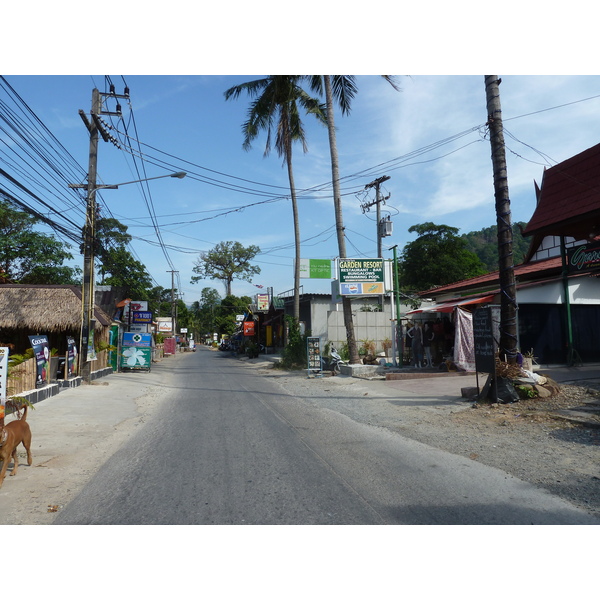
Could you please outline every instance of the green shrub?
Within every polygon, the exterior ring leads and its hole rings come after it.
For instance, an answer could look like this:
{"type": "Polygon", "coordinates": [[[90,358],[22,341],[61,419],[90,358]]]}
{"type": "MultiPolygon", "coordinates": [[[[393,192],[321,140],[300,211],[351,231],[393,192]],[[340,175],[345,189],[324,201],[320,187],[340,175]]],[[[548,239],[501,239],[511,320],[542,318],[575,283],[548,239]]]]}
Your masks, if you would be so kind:
{"type": "Polygon", "coordinates": [[[288,342],[282,352],[282,358],[280,364],[281,368],[291,369],[305,368],[307,363],[307,354],[306,341],[307,335],[303,335],[300,331],[299,323],[290,315],[285,315],[285,319],[288,327],[288,342]]]}

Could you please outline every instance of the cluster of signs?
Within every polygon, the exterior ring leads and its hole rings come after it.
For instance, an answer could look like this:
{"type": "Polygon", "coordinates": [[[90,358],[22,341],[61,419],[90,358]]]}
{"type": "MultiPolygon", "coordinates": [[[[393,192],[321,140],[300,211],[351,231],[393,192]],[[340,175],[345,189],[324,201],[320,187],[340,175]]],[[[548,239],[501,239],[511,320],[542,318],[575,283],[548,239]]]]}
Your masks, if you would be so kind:
{"type": "MultiPolygon", "coordinates": [[[[357,259],[338,259],[337,264],[337,283],[339,287],[337,293],[342,296],[360,296],[383,295],[388,288],[385,283],[392,277],[386,277],[387,270],[385,266],[386,264],[382,258],[371,258],[365,259],[359,258],[357,259]]],[[[305,278],[323,278],[332,279],[332,270],[331,261],[322,259],[300,259],[300,277],[305,278]]]]}

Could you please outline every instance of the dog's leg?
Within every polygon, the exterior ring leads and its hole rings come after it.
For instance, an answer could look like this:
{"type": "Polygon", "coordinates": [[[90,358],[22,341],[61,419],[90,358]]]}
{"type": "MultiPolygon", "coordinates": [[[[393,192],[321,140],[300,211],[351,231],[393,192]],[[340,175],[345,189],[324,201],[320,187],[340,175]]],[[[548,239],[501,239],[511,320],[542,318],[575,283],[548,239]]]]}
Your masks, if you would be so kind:
{"type": "Polygon", "coordinates": [[[12,476],[16,475],[18,468],[17,448],[16,445],[12,453],[13,465],[13,469],[11,473],[10,472],[10,476],[12,476]]]}
{"type": "Polygon", "coordinates": [[[31,432],[28,428],[28,430],[25,435],[22,443],[26,450],[27,454],[27,462],[28,466],[32,466],[32,454],[30,450],[31,440],[31,432]]]}
{"type": "Polygon", "coordinates": [[[8,468],[9,457],[7,457],[3,460],[3,464],[2,469],[0,472],[0,486],[1,488],[5,477],[7,468],[8,468]]]}

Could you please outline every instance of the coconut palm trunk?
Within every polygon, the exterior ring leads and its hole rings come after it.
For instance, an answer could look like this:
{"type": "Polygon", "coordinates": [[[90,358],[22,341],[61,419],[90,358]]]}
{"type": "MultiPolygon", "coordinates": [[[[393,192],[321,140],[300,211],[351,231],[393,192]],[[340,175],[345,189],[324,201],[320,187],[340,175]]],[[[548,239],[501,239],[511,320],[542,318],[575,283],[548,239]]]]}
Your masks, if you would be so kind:
{"type": "Polygon", "coordinates": [[[291,138],[286,149],[286,159],[292,207],[294,232],[295,246],[294,277],[294,297],[293,314],[296,321],[299,322],[300,316],[300,303],[299,299],[300,281],[300,264],[301,252],[299,216],[297,202],[296,192],[292,164],[292,157],[291,138]]]}
{"type": "Polygon", "coordinates": [[[298,108],[303,108],[307,114],[313,114],[322,124],[326,122],[324,108],[318,100],[307,95],[296,83],[303,77],[288,75],[276,75],[232,87],[225,92],[226,99],[239,97],[242,92],[246,92],[252,97],[257,97],[250,105],[247,119],[243,126],[244,138],[243,148],[249,149],[253,140],[263,129],[267,134],[265,157],[270,152],[272,131],[275,131],[275,144],[278,154],[283,157],[288,170],[294,225],[295,251],[294,278],[294,298],[293,315],[295,320],[299,322],[300,238],[297,199],[292,166],[292,142],[301,142],[305,153],[307,149],[306,140],[298,108]]]}
{"type": "MultiPolygon", "coordinates": [[[[331,76],[325,74],[324,81],[329,141],[331,160],[333,193],[334,197],[334,206],[339,258],[347,258],[346,250],[342,208],[338,157],[333,106],[333,95],[331,83],[331,76]]],[[[343,305],[343,311],[350,362],[352,364],[356,364],[360,362],[354,329],[351,300],[348,296],[344,296],[342,301],[343,305]]]]}
{"type": "Polygon", "coordinates": [[[516,287],[512,247],[513,243],[511,215],[505,149],[499,92],[499,78],[495,75],[486,75],[485,80],[488,120],[492,153],[493,172],[496,207],[499,260],[499,272],[501,299],[500,334],[499,349],[500,357],[513,364],[516,362],[517,346],[517,312],[516,287]]]}

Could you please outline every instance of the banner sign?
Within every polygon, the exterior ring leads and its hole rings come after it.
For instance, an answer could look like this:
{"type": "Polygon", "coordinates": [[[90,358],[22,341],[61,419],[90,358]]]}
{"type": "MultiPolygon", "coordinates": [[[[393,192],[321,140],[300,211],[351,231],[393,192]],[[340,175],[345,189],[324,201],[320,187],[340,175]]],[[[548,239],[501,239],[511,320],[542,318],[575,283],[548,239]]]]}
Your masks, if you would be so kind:
{"type": "Polygon", "coordinates": [[[7,347],[0,347],[0,422],[2,425],[5,414],[5,406],[7,387],[8,368],[9,348],[7,347]]]}
{"type": "Polygon", "coordinates": [[[257,310],[267,312],[269,309],[269,295],[267,294],[257,294],[257,310]]]}
{"type": "Polygon", "coordinates": [[[42,387],[48,384],[49,380],[49,374],[50,352],[48,339],[46,335],[39,335],[37,336],[28,336],[34,352],[34,356],[36,360],[37,373],[36,378],[36,387],[42,387]]]}
{"type": "Polygon", "coordinates": [[[340,259],[338,269],[340,285],[340,294],[345,295],[380,295],[384,293],[384,270],[383,259],[378,258],[374,259],[340,259]]]}
{"type": "Polygon", "coordinates": [[[327,259],[300,259],[300,278],[310,278],[331,279],[332,275],[331,260],[327,259]]]}
{"type": "Polygon", "coordinates": [[[582,245],[575,247],[567,248],[568,266],[569,272],[582,272],[600,269],[600,243],[595,243],[582,245]]]}
{"type": "Polygon", "coordinates": [[[244,336],[253,336],[255,332],[255,326],[254,321],[245,321],[243,324],[243,332],[244,336]]]}
{"type": "Polygon", "coordinates": [[[77,350],[76,342],[74,338],[70,336],[67,336],[67,361],[66,372],[63,378],[68,379],[75,375],[76,366],[77,350]]]}

